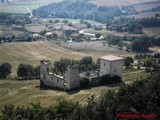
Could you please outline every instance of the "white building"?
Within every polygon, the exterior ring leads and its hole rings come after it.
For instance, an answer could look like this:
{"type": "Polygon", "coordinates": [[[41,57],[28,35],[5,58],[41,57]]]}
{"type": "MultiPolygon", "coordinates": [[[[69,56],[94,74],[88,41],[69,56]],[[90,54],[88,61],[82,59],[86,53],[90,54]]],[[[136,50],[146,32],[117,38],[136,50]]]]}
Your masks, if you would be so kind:
{"type": "Polygon", "coordinates": [[[101,76],[105,75],[110,74],[110,76],[117,76],[122,77],[123,60],[125,60],[121,57],[110,55],[109,55],[107,56],[100,57],[100,76],[101,76]]]}

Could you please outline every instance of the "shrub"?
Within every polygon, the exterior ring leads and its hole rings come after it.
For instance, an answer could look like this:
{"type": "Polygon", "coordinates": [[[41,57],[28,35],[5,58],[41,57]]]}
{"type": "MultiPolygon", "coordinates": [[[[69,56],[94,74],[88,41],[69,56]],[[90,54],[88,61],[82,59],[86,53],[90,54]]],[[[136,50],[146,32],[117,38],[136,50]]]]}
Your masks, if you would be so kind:
{"type": "Polygon", "coordinates": [[[11,74],[11,71],[12,67],[10,63],[4,63],[0,65],[0,78],[5,78],[11,74]]]}
{"type": "Polygon", "coordinates": [[[86,88],[90,87],[90,79],[87,77],[83,78],[80,82],[81,89],[82,88],[86,88]]]}

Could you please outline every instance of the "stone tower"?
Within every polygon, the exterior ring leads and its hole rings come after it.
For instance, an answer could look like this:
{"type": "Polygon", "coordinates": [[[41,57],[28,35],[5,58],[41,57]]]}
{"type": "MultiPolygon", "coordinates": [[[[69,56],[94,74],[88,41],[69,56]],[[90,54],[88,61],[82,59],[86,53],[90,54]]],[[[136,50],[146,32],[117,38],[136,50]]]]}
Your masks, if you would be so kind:
{"type": "Polygon", "coordinates": [[[114,77],[112,76],[117,76],[122,77],[123,60],[125,60],[121,57],[111,55],[107,55],[109,56],[100,57],[100,76],[101,76],[105,75],[110,74],[110,76],[114,77]]]}
{"type": "Polygon", "coordinates": [[[75,67],[68,66],[67,68],[66,75],[66,89],[70,90],[71,89],[79,88],[80,87],[80,83],[79,70],[75,67]]]}
{"type": "Polygon", "coordinates": [[[52,67],[52,65],[50,61],[48,60],[41,60],[40,63],[40,76],[41,80],[43,80],[47,79],[49,72],[52,67]]]}

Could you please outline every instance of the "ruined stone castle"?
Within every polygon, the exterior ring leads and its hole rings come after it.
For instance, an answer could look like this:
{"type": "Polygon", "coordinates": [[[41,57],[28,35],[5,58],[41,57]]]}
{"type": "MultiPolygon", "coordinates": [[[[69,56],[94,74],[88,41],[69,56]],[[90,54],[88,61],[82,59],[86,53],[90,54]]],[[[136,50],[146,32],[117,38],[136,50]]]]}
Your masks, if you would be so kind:
{"type": "MultiPolygon", "coordinates": [[[[62,89],[67,90],[75,89],[80,87],[80,75],[79,71],[76,67],[70,66],[68,66],[64,76],[60,76],[53,73],[51,70],[54,67],[49,60],[41,60],[40,63],[40,86],[44,86],[49,87],[62,89]]],[[[99,80],[98,78],[105,75],[110,74],[112,76],[117,76],[122,77],[122,75],[123,59],[124,58],[111,55],[107,55],[109,56],[100,57],[100,71],[97,76],[91,77],[90,77],[94,82],[94,84],[98,84],[99,80]]]]}

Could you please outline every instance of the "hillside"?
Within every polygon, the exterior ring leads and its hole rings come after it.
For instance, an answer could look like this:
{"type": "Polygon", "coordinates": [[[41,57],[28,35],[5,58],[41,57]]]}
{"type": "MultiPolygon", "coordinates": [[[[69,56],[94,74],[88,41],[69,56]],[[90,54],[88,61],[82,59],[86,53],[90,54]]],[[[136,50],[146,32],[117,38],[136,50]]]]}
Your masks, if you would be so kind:
{"type": "Polygon", "coordinates": [[[51,42],[20,42],[18,43],[4,43],[0,44],[0,63],[4,62],[8,62],[12,64],[13,68],[13,72],[15,76],[16,72],[16,70],[18,65],[21,63],[27,63],[35,65],[39,65],[39,63],[41,59],[47,59],[52,61],[58,60],[62,57],[65,58],[76,59],[80,59],[85,56],[92,56],[96,61],[98,57],[103,56],[107,54],[111,54],[113,51],[113,49],[115,53],[113,54],[120,55],[130,54],[132,53],[123,52],[112,48],[111,50],[109,49],[108,48],[108,52],[104,51],[83,51],[73,50],[61,47],[58,45],[51,42]]]}
{"type": "Polygon", "coordinates": [[[160,0],[91,0],[92,3],[99,5],[113,6],[122,6],[123,5],[124,6],[134,4],[145,2],[151,2],[149,1],[155,2],[153,1],[157,2],[160,0]]]}
{"type": "Polygon", "coordinates": [[[85,19],[92,20],[103,23],[111,22],[112,19],[116,16],[120,15],[121,13],[121,11],[119,7],[117,6],[112,7],[102,6],[98,6],[92,3],[88,2],[84,0],[85,1],[77,1],[71,2],[65,1],[57,3],[50,4],[46,6],[42,7],[38,8],[40,9],[33,10],[33,15],[38,16],[44,18],[63,18],[80,19],[85,19]]]}
{"type": "MultiPolygon", "coordinates": [[[[98,98],[109,90],[117,90],[121,84],[122,83],[117,83],[105,86],[94,87],[90,89],[83,90],[71,92],[65,92],[57,90],[40,90],[39,87],[39,80],[24,81],[12,80],[0,80],[0,108],[6,104],[10,104],[27,106],[28,105],[31,103],[35,103],[40,102],[43,106],[47,106],[52,104],[56,104],[58,100],[63,100],[61,99],[72,101],[77,101],[81,103],[79,104],[86,104],[88,99],[87,98],[94,94],[96,97],[97,98],[98,98]]],[[[123,74],[123,78],[125,83],[129,84],[133,82],[135,80],[146,75],[144,71],[142,70],[140,70],[136,72],[132,72],[123,74]]]]}
{"type": "Polygon", "coordinates": [[[85,56],[84,55],[77,52],[77,53],[72,52],[68,50],[61,48],[60,48],[56,45],[50,42],[25,42],[21,43],[6,43],[0,44],[0,63],[3,62],[7,62],[12,63],[14,74],[17,67],[20,63],[29,63],[34,65],[38,65],[40,60],[43,59],[48,59],[52,61],[59,59],[62,57],[77,59],[83,57],[81,56],[85,56]]]}
{"type": "MultiPolygon", "coordinates": [[[[66,1],[55,3],[50,4],[46,6],[40,7],[39,9],[33,10],[33,15],[43,18],[61,18],[80,19],[85,19],[92,20],[103,23],[110,23],[118,17],[122,16],[122,15],[126,17],[131,16],[138,15],[146,13],[150,13],[153,12],[152,15],[155,16],[155,14],[160,12],[160,11],[159,7],[160,3],[159,1],[139,2],[131,2],[123,6],[114,4],[112,4],[116,6],[113,6],[105,4],[98,6],[96,3],[89,1],[90,2],[84,0],[80,1],[66,1]]],[[[146,16],[145,16],[143,17],[148,17],[146,16]]]]}

